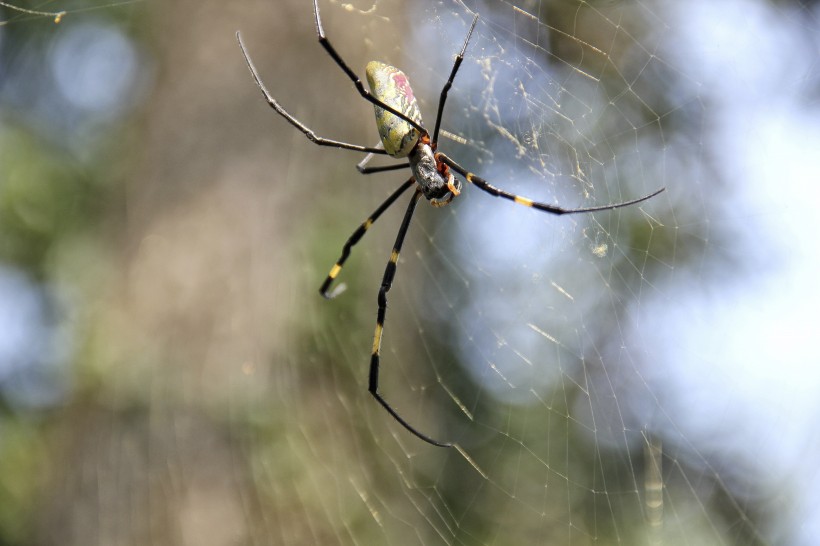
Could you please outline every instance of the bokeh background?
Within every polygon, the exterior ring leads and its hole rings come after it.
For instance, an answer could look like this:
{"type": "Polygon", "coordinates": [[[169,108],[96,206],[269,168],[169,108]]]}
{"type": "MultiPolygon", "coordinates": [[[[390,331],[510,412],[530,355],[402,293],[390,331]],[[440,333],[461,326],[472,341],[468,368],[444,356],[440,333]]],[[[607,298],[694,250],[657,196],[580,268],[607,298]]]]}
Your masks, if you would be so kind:
{"type": "Polygon", "coordinates": [[[429,127],[439,93],[475,9],[481,16],[445,113],[443,150],[501,187],[569,207],[618,202],[665,187],[667,192],[637,207],[587,216],[552,217],[490,198],[472,187],[444,210],[420,204],[392,290],[383,347],[382,391],[409,421],[432,436],[457,442],[460,450],[432,448],[403,431],[366,393],[367,371],[379,283],[404,206],[385,214],[357,248],[341,275],[347,291],[329,303],[316,292],[350,232],[407,176],[401,172],[363,177],[354,170],[360,154],[316,147],[269,109],[248,73],[233,34],[239,29],[267,86],[286,108],[323,136],[370,146],[376,143],[372,110],[318,45],[308,0],[84,2],[0,2],[0,544],[798,544],[820,544],[818,298],[817,184],[820,179],[820,6],[810,1],[645,2],[595,1],[320,1],[327,36],[357,72],[373,58],[401,66],[410,76],[429,127]]]}

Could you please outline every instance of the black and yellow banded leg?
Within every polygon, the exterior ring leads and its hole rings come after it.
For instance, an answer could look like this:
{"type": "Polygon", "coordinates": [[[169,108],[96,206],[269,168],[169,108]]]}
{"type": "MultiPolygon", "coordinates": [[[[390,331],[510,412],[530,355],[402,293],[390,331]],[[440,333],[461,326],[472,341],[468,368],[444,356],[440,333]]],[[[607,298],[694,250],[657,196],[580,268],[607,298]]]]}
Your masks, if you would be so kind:
{"type": "Polygon", "coordinates": [[[411,219],[418,201],[422,194],[420,189],[417,189],[410,202],[401,225],[389,260],[385,270],[378,296],[378,306],[377,321],[374,334],[369,375],[369,391],[373,396],[388,412],[398,422],[410,432],[422,440],[430,444],[441,447],[452,447],[451,443],[437,441],[417,430],[401,417],[387,402],[378,391],[379,377],[380,350],[387,308],[387,294],[391,288],[395,275],[400,251],[410,224],[411,219]]]}
{"type": "Polygon", "coordinates": [[[332,299],[340,291],[328,292],[332,283],[337,277],[350,254],[352,247],[363,237],[366,232],[385,210],[387,210],[396,200],[399,196],[415,183],[413,179],[409,179],[384,201],[353,233],[344,245],[341,257],[340,257],[332,268],[319,290],[322,296],[328,299],[332,299]]]}
{"type": "Polygon", "coordinates": [[[494,196],[510,200],[518,204],[546,212],[558,215],[568,214],[585,213],[615,209],[632,205],[645,201],[663,192],[665,188],[660,189],[648,195],[632,200],[618,203],[582,208],[569,209],[554,205],[538,202],[528,198],[507,192],[496,187],[480,177],[468,171],[442,153],[437,153],[436,157],[478,188],[494,196]]]}

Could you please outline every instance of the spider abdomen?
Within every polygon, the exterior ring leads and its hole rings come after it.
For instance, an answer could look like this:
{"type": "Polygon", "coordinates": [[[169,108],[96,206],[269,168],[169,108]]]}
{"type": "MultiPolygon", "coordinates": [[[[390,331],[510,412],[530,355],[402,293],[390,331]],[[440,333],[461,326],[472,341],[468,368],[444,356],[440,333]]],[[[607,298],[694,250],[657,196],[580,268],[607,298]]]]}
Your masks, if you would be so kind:
{"type": "MultiPolygon", "coordinates": [[[[375,98],[405,115],[418,124],[422,125],[420,110],[406,75],[400,70],[392,66],[376,61],[371,61],[366,67],[366,77],[371,91],[375,98]]],[[[408,156],[415,147],[420,135],[418,130],[405,120],[385,110],[379,106],[375,106],[376,122],[385,151],[391,156],[399,158],[408,156]]]]}

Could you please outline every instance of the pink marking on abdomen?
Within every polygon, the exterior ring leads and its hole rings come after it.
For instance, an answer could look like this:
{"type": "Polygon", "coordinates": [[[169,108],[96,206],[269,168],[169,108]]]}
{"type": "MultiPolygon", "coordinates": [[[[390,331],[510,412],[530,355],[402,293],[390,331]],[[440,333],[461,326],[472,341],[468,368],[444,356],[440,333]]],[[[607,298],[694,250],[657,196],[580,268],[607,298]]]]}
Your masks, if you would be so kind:
{"type": "Polygon", "coordinates": [[[392,78],[400,94],[404,96],[408,101],[414,101],[414,95],[407,78],[405,74],[399,71],[397,71],[391,75],[392,78]]]}

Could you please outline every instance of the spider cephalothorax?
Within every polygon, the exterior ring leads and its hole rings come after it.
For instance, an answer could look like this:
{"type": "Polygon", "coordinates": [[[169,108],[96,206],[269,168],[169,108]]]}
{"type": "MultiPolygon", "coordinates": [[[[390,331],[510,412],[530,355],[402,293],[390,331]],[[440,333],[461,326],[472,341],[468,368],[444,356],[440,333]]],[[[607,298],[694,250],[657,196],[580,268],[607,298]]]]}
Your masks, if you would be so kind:
{"type": "Polygon", "coordinates": [[[420,140],[408,157],[410,166],[415,182],[419,185],[423,195],[434,206],[443,206],[451,202],[453,198],[459,195],[461,190],[461,181],[455,178],[446,164],[437,160],[431,145],[420,140]]]}
{"type": "Polygon", "coordinates": [[[478,18],[474,16],[461,50],[456,57],[448,79],[441,91],[434,130],[431,136],[423,126],[419,107],[406,75],[395,67],[375,61],[368,64],[366,70],[370,93],[365,88],[361,81],[342,59],[326,38],[321,22],[317,0],[313,0],[315,23],[320,44],[350,79],[361,96],[374,105],[377,125],[381,140],[379,147],[368,147],[319,137],[310,129],[282,108],[265,87],[237,32],[237,39],[251,73],[270,106],[279,114],[316,144],[326,146],[369,153],[357,166],[362,175],[409,168],[413,175],[390,195],[352,234],[344,245],[341,256],[334,265],[320,288],[320,293],[330,300],[342,290],[329,290],[339,274],[353,247],[380,216],[409,188],[416,187],[401,223],[379,290],[377,318],[371,353],[368,389],[375,399],[407,430],[422,440],[436,446],[451,447],[451,443],[438,441],[420,432],[401,417],[378,391],[380,350],[387,307],[387,295],[393,283],[400,251],[418,201],[422,195],[434,206],[442,206],[451,202],[461,192],[462,182],[454,177],[452,170],[487,194],[512,201],[517,204],[558,215],[610,210],[642,202],[662,192],[663,188],[641,198],[614,204],[572,209],[539,202],[501,190],[466,169],[437,149],[440,124],[446,99],[460,65],[478,18]],[[408,162],[388,166],[366,167],[372,154],[383,154],[398,158],[407,158],[408,162]]]}

